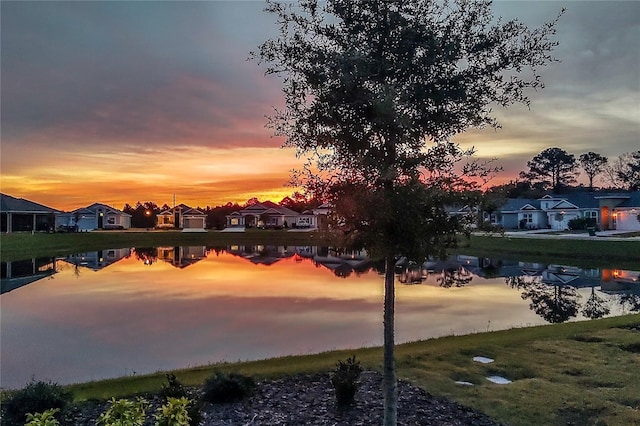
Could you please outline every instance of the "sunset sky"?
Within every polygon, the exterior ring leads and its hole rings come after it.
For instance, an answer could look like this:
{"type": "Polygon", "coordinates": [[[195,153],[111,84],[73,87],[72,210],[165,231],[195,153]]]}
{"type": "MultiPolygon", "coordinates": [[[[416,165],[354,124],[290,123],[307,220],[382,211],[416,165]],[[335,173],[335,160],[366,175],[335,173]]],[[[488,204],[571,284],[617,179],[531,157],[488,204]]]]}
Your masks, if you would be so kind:
{"type": "MultiPolygon", "coordinates": [[[[264,3],[255,1],[143,2],[46,2],[1,1],[1,192],[66,210],[101,202],[122,208],[124,204],[145,201],[171,204],[174,193],[177,202],[196,206],[217,205],[232,201],[243,202],[252,196],[278,201],[293,190],[286,185],[290,169],[300,165],[292,150],[279,148],[284,140],[271,137],[265,117],[282,104],[279,80],[263,75],[264,69],[247,59],[251,50],[276,34],[273,16],[263,13],[264,3]]],[[[562,7],[568,9],[558,25],[556,56],[562,61],[544,69],[545,90],[531,94],[531,110],[519,105],[506,110],[496,109],[501,130],[471,131],[457,139],[465,145],[475,145],[481,158],[496,157],[505,171],[494,183],[510,180],[526,167],[526,161],[547,147],[558,146],[576,155],[593,150],[611,158],[640,148],[640,1],[549,1],[545,2],[499,1],[494,4],[495,14],[506,19],[517,17],[533,27],[553,19],[562,7]]]]}

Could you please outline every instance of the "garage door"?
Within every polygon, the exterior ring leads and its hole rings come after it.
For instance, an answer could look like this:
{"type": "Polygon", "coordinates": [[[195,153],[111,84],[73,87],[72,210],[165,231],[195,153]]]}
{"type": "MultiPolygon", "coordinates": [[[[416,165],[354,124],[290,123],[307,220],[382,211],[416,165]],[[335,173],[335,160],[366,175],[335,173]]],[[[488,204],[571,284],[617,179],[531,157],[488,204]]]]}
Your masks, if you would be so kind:
{"type": "Polygon", "coordinates": [[[187,228],[204,228],[204,220],[200,218],[185,218],[184,221],[184,227],[187,228]]]}

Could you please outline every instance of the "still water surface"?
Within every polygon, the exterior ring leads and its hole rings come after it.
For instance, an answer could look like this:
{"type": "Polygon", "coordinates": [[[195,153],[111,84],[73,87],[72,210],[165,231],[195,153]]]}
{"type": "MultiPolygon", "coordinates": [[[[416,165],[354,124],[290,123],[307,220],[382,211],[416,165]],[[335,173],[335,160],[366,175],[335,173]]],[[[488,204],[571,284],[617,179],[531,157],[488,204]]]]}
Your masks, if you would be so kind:
{"type": "MultiPolygon", "coordinates": [[[[382,344],[383,278],[361,253],[340,254],[316,247],[290,247],[234,246],[221,249],[198,247],[169,247],[107,250],[71,256],[2,263],[0,386],[7,388],[23,387],[31,378],[67,383],[154,372],[224,361],[249,360],[382,344]]],[[[397,343],[440,336],[608,316],[640,311],[640,271],[586,269],[459,256],[443,262],[398,266],[396,278],[396,339],[397,343]]]]}

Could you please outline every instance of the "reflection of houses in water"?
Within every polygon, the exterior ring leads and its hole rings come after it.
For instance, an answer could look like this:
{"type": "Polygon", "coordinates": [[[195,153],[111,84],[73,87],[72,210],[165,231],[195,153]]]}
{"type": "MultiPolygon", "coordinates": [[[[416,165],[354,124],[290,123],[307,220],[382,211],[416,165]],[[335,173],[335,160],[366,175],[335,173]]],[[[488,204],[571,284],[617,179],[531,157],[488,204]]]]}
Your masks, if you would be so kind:
{"type": "Polygon", "coordinates": [[[640,271],[625,270],[617,269],[602,269],[602,280],[601,287],[602,291],[608,294],[626,293],[638,295],[640,296],[640,271]]]}
{"type": "Polygon", "coordinates": [[[542,272],[542,282],[551,285],[569,285],[576,288],[594,287],[599,286],[601,282],[599,269],[586,269],[563,265],[552,265],[554,264],[546,266],[548,267],[542,272]]]}
{"type": "Polygon", "coordinates": [[[227,252],[233,255],[241,257],[255,264],[267,265],[271,265],[283,259],[293,258],[297,263],[306,260],[312,261],[317,267],[324,267],[332,271],[336,275],[342,277],[350,276],[354,272],[358,274],[370,270],[370,262],[364,251],[343,251],[332,249],[327,247],[307,246],[265,246],[261,245],[247,246],[234,245],[227,248],[227,252]]]}
{"type": "Polygon", "coordinates": [[[129,257],[131,253],[131,248],[121,248],[119,249],[109,249],[77,254],[69,255],[63,258],[64,261],[75,266],[80,266],[97,271],[117,262],[124,258],[129,257]]]}
{"type": "Polygon", "coordinates": [[[207,251],[205,246],[177,246],[173,247],[157,247],[157,259],[170,263],[173,266],[181,269],[198,262],[206,257],[207,251]]]}
{"type": "Polygon", "coordinates": [[[18,288],[32,283],[47,277],[51,276],[57,272],[56,261],[54,257],[43,257],[38,258],[9,262],[0,262],[0,295],[18,288]]]}
{"type": "Polygon", "coordinates": [[[251,263],[269,266],[283,259],[290,258],[297,254],[296,247],[290,246],[268,246],[262,245],[244,246],[234,245],[227,248],[228,253],[241,257],[251,262],[251,263]]]}
{"type": "Polygon", "coordinates": [[[325,247],[321,247],[313,258],[314,265],[324,267],[332,271],[336,276],[343,277],[347,277],[354,273],[358,274],[366,272],[370,269],[371,263],[364,250],[337,250],[325,247]]]}

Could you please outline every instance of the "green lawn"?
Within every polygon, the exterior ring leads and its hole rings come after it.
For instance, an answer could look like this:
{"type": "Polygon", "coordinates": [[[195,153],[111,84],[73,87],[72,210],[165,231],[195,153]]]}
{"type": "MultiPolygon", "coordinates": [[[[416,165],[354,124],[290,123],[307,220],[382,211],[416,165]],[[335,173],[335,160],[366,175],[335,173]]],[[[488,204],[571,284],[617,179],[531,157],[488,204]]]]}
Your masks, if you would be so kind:
{"type": "MultiPolygon", "coordinates": [[[[481,411],[502,422],[512,425],[625,425],[640,424],[640,381],[636,380],[640,367],[640,314],[600,320],[543,326],[461,336],[452,336],[396,346],[396,361],[399,378],[408,380],[435,395],[444,396],[481,411]],[[490,375],[500,375],[514,381],[508,385],[495,385],[485,379],[490,375]],[[472,361],[473,356],[483,356],[496,360],[489,365],[472,361]],[[456,385],[457,380],[473,382],[474,386],[456,385]]],[[[186,384],[199,385],[216,370],[241,373],[259,378],[274,378],[293,374],[331,371],[336,361],[355,354],[366,368],[381,371],[382,353],[380,347],[347,351],[337,351],[308,356],[285,357],[262,361],[205,366],[175,372],[179,380],[186,384]]],[[[74,385],[70,387],[77,400],[126,396],[159,390],[165,374],[158,374],[74,385]]]]}

